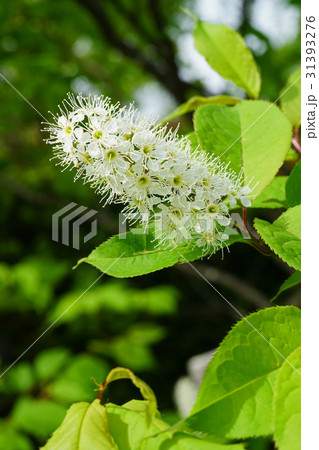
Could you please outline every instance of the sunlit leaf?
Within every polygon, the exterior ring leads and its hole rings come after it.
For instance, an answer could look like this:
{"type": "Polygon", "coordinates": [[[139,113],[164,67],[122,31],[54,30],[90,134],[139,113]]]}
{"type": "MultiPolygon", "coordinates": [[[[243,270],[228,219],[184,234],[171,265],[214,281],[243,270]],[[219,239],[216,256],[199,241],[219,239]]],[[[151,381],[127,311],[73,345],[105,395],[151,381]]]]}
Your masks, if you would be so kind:
{"type": "Polygon", "coordinates": [[[300,205],[289,209],[285,212],[276,220],[271,224],[263,219],[256,218],[254,222],[254,226],[263,239],[273,252],[289,265],[293,267],[297,270],[301,270],[301,209],[300,205]]]}
{"type": "Polygon", "coordinates": [[[287,176],[276,176],[270,183],[256,198],[252,200],[251,208],[268,208],[272,209],[279,208],[284,208],[286,205],[286,185],[288,178],[287,176]]]}
{"type": "Polygon", "coordinates": [[[275,176],[280,168],[291,145],[292,127],[288,120],[278,107],[265,101],[243,101],[233,107],[217,105],[210,105],[199,108],[196,112],[194,118],[194,127],[201,147],[208,152],[220,157],[225,162],[238,174],[242,167],[244,171],[245,183],[252,181],[251,185],[258,183],[253,192],[254,196],[260,194],[275,176]]]}
{"type": "Polygon", "coordinates": [[[209,364],[205,373],[196,403],[190,416],[183,423],[193,429],[235,439],[271,434],[274,430],[272,420],[272,407],[274,392],[274,385],[280,369],[290,353],[300,345],[300,309],[293,307],[276,307],[262,310],[248,316],[237,324],[230,332],[224,340],[209,364]]]}
{"type": "Polygon", "coordinates": [[[288,79],[286,84],[282,90],[280,94],[281,95],[280,102],[281,108],[282,110],[291,122],[294,127],[299,127],[301,122],[301,66],[297,70],[292,73],[288,79]]]}
{"type": "Polygon", "coordinates": [[[141,394],[145,401],[145,414],[146,426],[149,427],[153,422],[157,409],[157,401],[155,395],[153,391],[144,381],[139,378],[130,370],[122,367],[118,367],[111,370],[107,376],[105,382],[106,386],[113,381],[125,379],[130,379],[133,384],[140,390],[141,394]]]}
{"type": "Polygon", "coordinates": [[[257,98],[260,92],[261,80],[260,74],[255,61],[251,52],[247,47],[243,38],[239,33],[225,25],[216,25],[196,20],[194,32],[195,46],[198,51],[203,55],[212,68],[216,71],[223,77],[231,81],[247,92],[250,97],[257,98]]]}
{"type": "Polygon", "coordinates": [[[271,302],[274,302],[281,293],[297,285],[301,282],[301,273],[300,271],[296,271],[283,283],[278,292],[271,300],[271,302]]]}
{"type": "Polygon", "coordinates": [[[177,117],[196,110],[201,106],[212,104],[229,105],[234,105],[240,102],[242,100],[237,98],[225,95],[218,95],[220,96],[208,97],[195,96],[191,98],[186,102],[181,105],[174,111],[164,118],[162,122],[166,122],[171,120],[177,117]]]}
{"type": "MultiPolygon", "coordinates": [[[[80,260],[78,264],[82,262],[89,263],[109,275],[121,278],[141,275],[172,266],[178,263],[184,263],[188,261],[193,261],[202,257],[203,251],[201,247],[196,246],[194,242],[187,242],[171,249],[167,249],[165,245],[158,245],[151,234],[138,234],[131,232],[114,236],[91,252],[89,256],[80,260]]],[[[230,245],[232,242],[241,241],[243,237],[239,236],[232,236],[225,244],[230,245]]]]}
{"type": "Polygon", "coordinates": [[[107,411],[110,429],[113,438],[119,449],[124,449],[167,450],[171,449],[178,450],[189,450],[193,449],[200,450],[243,450],[244,446],[240,444],[230,445],[219,444],[205,439],[180,432],[175,433],[167,432],[163,433],[163,431],[168,429],[169,425],[156,416],[150,429],[147,429],[145,425],[144,410],[144,402],[135,400],[127,403],[121,407],[113,404],[107,404],[107,411]]]}
{"type": "Polygon", "coordinates": [[[300,450],[301,442],[301,378],[300,374],[301,368],[301,348],[299,347],[288,356],[281,368],[279,372],[274,391],[274,434],[277,447],[281,450],[300,450]],[[295,369],[299,371],[298,373],[295,369]]]}
{"type": "Polygon", "coordinates": [[[83,402],[73,404],[69,410],[62,424],[53,434],[43,449],[48,450],[86,450],[90,449],[99,450],[107,450],[116,448],[113,444],[112,439],[109,433],[107,418],[105,407],[100,404],[99,399],[90,404],[83,402]]]}

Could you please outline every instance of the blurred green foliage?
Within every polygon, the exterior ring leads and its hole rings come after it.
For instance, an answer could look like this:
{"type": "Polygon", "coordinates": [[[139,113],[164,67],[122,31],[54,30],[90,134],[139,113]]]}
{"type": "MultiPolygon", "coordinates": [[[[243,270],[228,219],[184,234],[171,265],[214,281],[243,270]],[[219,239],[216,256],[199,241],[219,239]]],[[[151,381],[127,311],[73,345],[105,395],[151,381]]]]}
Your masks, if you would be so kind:
{"type": "MultiPolygon", "coordinates": [[[[35,110],[0,77],[0,161],[1,243],[0,252],[1,374],[97,279],[97,271],[85,264],[71,271],[78,258],[87,256],[93,248],[118,230],[117,206],[103,208],[90,188],[74,182],[72,174],[60,171],[50,159],[52,150],[44,144],[40,122],[50,117],[48,110],[55,112],[67,91],[100,92],[126,104],[136,97],[136,90],[154,81],[178,104],[194,95],[233,94],[231,87],[219,93],[213,84],[209,93],[201,79],[191,80],[182,75],[186,66],[176,48],[177,38],[182,36],[182,14],[178,6],[196,7],[197,1],[164,0],[153,2],[142,0],[136,2],[104,0],[14,0],[0,4],[0,72],[39,112],[35,110]],[[78,251],[51,240],[51,216],[70,201],[98,210],[98,234],[78,251]]],[[[185,362],[190,356],[216,347],[237,318],[212,291],[181,266],[131,280],[113,280],[105,276],[71,307],[0,380],[0,449],[29,450],[41,446],[62,420],[67,407],[73,402],[81,400],[92,401],[97,395],[95,382],[102,383],[108,370],[118,364],[129,367],[156,389],[160,410],[173,415],[172,390],[174,383],[185,371],[185,362]]],[[[226,253],[223,261],[218,254],[202,266],[213,266],[219,275],[216,280],[237,307],[246,312],[257,309],[248,296],[236,293],[236,282],[224,280],[223,274],[231,274],[271,298],[290,273],[284,265],[266,258],[246,246],[226,253]]],[[[261,97],[274,101],[299,60],[299,37],[279,48],[273,48],[269,39],[252,25],[250,10],[254,2],[243,0],[240,33],[253,34],[267,46],[263,54],[255,54],[263,79],[261,97]]],[[[283,303],[299,303],[298,292],[284,296],[283,303]]],[[[191,118],[184,116],[181,129],[189,131],[191,118]]],[[[129,398],[129,389],[124,384],[120,395],[129,398]]],[[[273,220],[275,212],[265,211],[262,216],[273,220]]],[[[289,174],[289,167],[283,170],[282,176],[289,174]]]]}

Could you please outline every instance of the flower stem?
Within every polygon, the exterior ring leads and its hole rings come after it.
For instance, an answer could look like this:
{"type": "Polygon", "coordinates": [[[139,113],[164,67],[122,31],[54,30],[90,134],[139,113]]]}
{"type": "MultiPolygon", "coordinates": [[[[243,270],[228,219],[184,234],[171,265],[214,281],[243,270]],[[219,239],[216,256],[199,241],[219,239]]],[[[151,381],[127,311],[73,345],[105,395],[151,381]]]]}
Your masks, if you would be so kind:
{"type": "Polygon", "coordinates": [[[301,155],[301,146],[299,140],[299,135],[298,137],[299,129],[297,128],[295,128],[292,140],[292,144],[295,150],[301,155]]]}
{"type": "Polygon", "coordinates": [[[107,382],[105,381],[101,386],[100,384],[100,388],[97,399],[99,399],[100,401],[103,391],[104,393],[104,389],[106,386],[107,382]]]}
{"type": "Polygon", "coordinates": [[[250,236],[252,240],[252,242],[248,243],[251,245],[261,253],[264,255],[268,256],[272,253],[268,250],[268,248],[263,245],[261,237],[260,236],[258,240],[255,235],[251,233],[248,226],[247,217],[247,207],[243,207],[243,212],[242,216],[243,220],[243,223],[245,230],[250,236]]]}
{"type": "Polygon", "coordinates": [[[251,235],[251,234],[248,228],[247,223],[247,207],[243,207],[243,223],[246,231],[251,235]]]}
{"type": "Polygon", "coordinates": [[[252,246],[261,253],[266,256],[270,256],[271,255],[271,251],[270,253],[266,248],[261,247],[258,243],[252,242],[249,244],[252,246]]]}

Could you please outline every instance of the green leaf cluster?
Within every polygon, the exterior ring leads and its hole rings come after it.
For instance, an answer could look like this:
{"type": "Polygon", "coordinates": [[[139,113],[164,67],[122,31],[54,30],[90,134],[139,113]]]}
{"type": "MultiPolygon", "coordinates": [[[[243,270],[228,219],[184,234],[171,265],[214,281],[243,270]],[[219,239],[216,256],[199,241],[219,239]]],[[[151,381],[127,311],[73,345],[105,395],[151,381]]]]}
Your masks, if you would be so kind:
{"type": "Polygon", "coordinates": [[[179,450],[196,448],[206,450],[245,449],[245,439],[273,435],[279,450],[299,449],[300,443],[300,310],[295,307],[276,307],[259,311],[250,315],[239,322],[226,337],[208,365],[193,410],[185,420],[170,427],[162,418],[158,412],[156,398],[151,388],[129,370],[120,367],[112,370],[108,375],[104,384],[100,388],[103,399],[110,383],[119,380],[128,378],[140,390],[143,400],[133,400],[121,406],[96,400],[92,403],[77,403],[70,408],[62,424],[49,440],[43,449],[84,450],[89,442],[98,449],[138,450],[173,449],[179,450]]]}

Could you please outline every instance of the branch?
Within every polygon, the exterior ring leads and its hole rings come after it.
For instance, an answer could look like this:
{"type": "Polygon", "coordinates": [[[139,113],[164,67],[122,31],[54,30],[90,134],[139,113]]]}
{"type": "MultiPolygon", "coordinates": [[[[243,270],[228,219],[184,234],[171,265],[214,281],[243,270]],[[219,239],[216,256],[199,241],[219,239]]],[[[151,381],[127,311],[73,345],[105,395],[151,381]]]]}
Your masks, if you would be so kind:
{"type": "Polygon", "coordinates": [[[132,4],[128,8],[126,3],[121,0],[108,0],[121,16],[122,15],[130,24],[141,36],[146,38],[146,42],[150,41],[152,42],[154,41],[154,37],[147,26],[146,28],[142,19],[141,21],[142,16],[140,12],[140,4],[135,3],[131,9],[132,4]]]}
{"type": "Polygon", "coordinates": [[[27,187],[20,184],[18,182],[4,174],[0,174],[0,182],[9,190],[27,202],[40,205],[44,205],[52,202],[54,200],[46,194],[40,194],[31,190],[27,187]]]}
{"type": "Polygon", "coordinates": [[[252,233],[249,226],[248,227],[247,216],[247,207],[243,207],[243,221],[244,231],[250,235],[251,239],[252,240],[247,243],[252,246],[261,253],[266,256],[270,256],[271,255],[271,251],[269,251],[268,245],[266,248],[260,236],[258,239],[257,239],[254,233],[252,233]]]}
{"type": "MultiPolygon", "coordinates": [[[[253,305],[258,308],[263,308],[271,306],[266,296],[253,286],[242,280],[234,275],[211,266],[204,265],[200,264],[200,270],[201,274],[210,282],[219,284],[237,293],[244,299],[248,301],[253,305]]],[[[176,266],[178,269],[202,279],[202,277],[193,270],[186,264],[176,266]]]]}
{"type": "Polygon", "coordinates": [[[151,73],[157,77],[162,76],[159,73],[157,68],[141,53],[134,47],[123,42],[117,37],[112,28],[112,24],[109,20],[102,6],[98,0],[76,0],[81,4],[85,6],[99,25],[104,37],[105,37],[108,42],[127,56],[135,60],[151,73]]]}
{"type": "Polygon", "coordinates": [[[184,102],[186,99],[185,91],[192,86],[180,80],[177,75],[172,79],[172,73],[167,68],[167,64],[161,65],[155,63],[149,59],[136,47],[123,42],[117,35],[114,30],[112,21],[109,18],[99,0],[77,0],[78,3],[83,5],[90,13],[99,26],[104,37],[107,42],[126,56],[134,60],[152,75],[172,93],[178,102],[184,102]]]}
{"type": "MultiPolygon", "coordinates": [[[[181,91],[178,96],[182,99],[184,96],[184,102],[187,96],[186,94],[190,89],[194,90],[199,93],[203,94],[198,87],[193,84],[185,82],[179,79],[178,72],[178,66],[176,60],[176,47],[174,42],[170,38],[165,29],[165,25],[159,6],[159,0],[151,0],[149,3],[149,11],[151,16],[153,20],[154,28],[156,28],[161,38],[157,44],[163,59],[168,62],[168,66],[171,80],[177,79],[178,83],[175,82],[176,85],[181,91]]],[[[212,92],[208,95],[214,95],[212,92]]]]}

